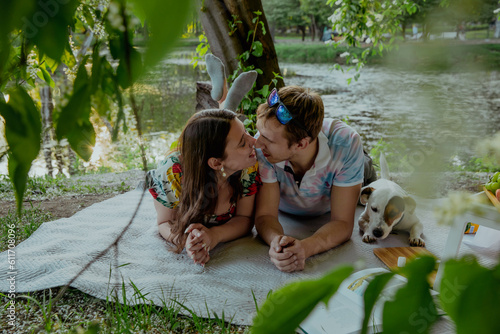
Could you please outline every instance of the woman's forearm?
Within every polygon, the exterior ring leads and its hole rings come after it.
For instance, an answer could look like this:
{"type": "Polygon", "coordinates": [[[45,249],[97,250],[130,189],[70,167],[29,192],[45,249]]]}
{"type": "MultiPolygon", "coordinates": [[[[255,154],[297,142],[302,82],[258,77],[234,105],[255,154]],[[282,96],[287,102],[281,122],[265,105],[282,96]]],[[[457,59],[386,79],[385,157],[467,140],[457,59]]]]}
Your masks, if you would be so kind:
{"type": "Polygon", "coordinates": [[[158,226],[158,231],[159,233],[166,241],[171,242],[172,242],[173,237],[171,231],[170,225],[168,221],[166,222],[160,223],[158,226]]]}
{"type": "Polygon", "coordinates": [[[253,226],[253,220],[251,217],[241,216],[235,216],[229,221],[223,225],[217,226],[210,228],[210,233],[213,235],[211,249],[215,247],[218,243],[230,241],[244,236],[248,234],[252,230],[253,226]]]}

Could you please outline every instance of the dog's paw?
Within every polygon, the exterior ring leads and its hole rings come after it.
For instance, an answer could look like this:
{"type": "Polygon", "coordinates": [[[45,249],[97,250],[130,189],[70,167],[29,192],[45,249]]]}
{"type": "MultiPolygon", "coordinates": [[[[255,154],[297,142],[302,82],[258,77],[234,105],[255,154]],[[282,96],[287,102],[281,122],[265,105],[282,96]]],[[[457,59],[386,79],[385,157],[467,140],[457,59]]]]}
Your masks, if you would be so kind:
{"type": "Polygon", "coordinates": [[[418,237],[416,238],[411,238],[409,239],[410,243],[410,246],[425,247],[425,241],[422,239],[418,237]]]}
{"type": "Polygon", "coordinates": [[[376,241],[377,239],[368,234],[364,234],[366,235],[363,235],[362,241],[366,243],[372,243],[376,241]]]}
{"type": "Polygon", "coordinates": [[[369,221],[367,221],[363,219],[360,218],[358,221],[358,225],[360,230],[360,232],[364,234],[364,232],[367,228],[369,224],[369,221]]]}

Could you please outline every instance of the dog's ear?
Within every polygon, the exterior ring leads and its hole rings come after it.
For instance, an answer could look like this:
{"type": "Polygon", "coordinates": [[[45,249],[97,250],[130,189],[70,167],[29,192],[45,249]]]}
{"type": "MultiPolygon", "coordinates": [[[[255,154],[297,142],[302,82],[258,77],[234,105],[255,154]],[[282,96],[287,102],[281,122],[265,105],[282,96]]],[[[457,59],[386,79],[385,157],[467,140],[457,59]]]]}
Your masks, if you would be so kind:
{"type": "Polygon", "coordinates": [[[405,204],[406,208],[406,209],[409,213],[413,214],[416,208],[416,202],[413,198],[409,196],[405,196],[404,199],[405,204]]]}
{"type": "Polygon", "coordinates": [[[385,208],[384,213],[384,219],[388,225],[392,225],[393,221],[398,218],[402,215],[405,209],[405,203],[403,198],[399,196],[393,196],[388,202],[385,208]]]}
{"type": "Polygon", "coordinates": [[[359,200],[362,205],[366,205],[370,196],[375,189],[372,187],[367,186],[361,189],[360,198],[359,200]]]}

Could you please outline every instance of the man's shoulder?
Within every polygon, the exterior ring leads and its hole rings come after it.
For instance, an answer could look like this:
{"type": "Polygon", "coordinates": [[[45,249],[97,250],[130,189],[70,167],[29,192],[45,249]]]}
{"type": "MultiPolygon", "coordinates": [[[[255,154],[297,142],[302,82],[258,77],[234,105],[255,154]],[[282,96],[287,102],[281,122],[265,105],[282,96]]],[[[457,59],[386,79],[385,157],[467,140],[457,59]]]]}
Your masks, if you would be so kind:
{"type": "Polygon", "coordinates": [[[360,136],[354,129],[344,122],[340,120],[336,119],[329,118],[325,118],[323,122],[322,131],[324,135],[328,138],[328,142],[330,146],[335,145],[347,146],[351,144],[355,140],[360,136]]]}

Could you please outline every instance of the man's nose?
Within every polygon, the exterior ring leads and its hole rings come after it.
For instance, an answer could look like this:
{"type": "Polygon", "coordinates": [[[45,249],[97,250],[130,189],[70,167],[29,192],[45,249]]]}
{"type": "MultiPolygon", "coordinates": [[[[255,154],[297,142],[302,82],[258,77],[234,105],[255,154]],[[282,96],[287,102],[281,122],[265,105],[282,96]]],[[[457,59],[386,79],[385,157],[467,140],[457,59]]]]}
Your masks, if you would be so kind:
{"type": "Polygon", "coordinates": [[[263,147],[262,143],[260,139],[260,138],[261,137],[257,138],[254,144],[255,147],[257,148],[261,148],[263,147]]]}

